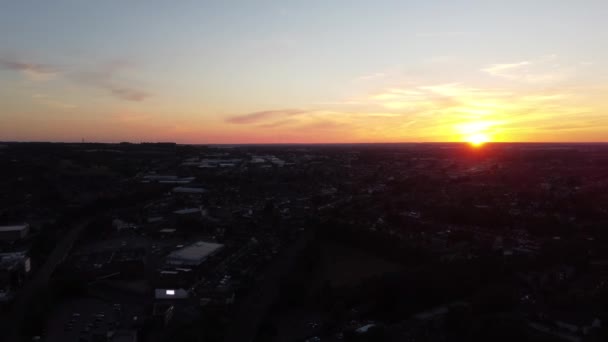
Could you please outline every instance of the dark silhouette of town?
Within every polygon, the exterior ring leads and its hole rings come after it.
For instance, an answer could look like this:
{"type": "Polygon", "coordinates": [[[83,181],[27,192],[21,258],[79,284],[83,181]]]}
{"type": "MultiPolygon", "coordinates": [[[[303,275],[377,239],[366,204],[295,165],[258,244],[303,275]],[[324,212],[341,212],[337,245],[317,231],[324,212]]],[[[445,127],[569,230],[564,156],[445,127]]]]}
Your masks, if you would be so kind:
{"type": "Polygon", "coordinates": [[[6,341],[229,341],[608,341],[608,144],[489,143],[477,148],[465,143],[285,145],[180,145],[172,143],[1,143],[0,148],[0,339],[6,341]]]}

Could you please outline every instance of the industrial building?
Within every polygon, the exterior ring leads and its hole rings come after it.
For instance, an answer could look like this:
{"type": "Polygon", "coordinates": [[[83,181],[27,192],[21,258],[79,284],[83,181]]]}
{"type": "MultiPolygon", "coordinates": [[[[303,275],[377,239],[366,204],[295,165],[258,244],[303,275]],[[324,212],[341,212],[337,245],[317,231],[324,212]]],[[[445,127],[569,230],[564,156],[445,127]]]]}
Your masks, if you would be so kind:
{"type": "Polygon", "coordinates": [[[174,266],[187,266],[196,267],[203,263],[207,258],[220,250],[224,246],[221,244],[200,241],[172,252],[166,257],[166,264],[174,266]]]}
{"type": "Polygon", "coordinates": [[[0,226],[0,241],[15,241],[23,239],[28,235],[30,229],[29,224],[19,224],[21,225],[0,226]]]}
{"type": "Polygon", "coordinates": [[[9,301],[13,296],[15,291],[21,287],[26,277],[31,272],[31,262],[29,257],[26,252],[16,252],[12,253],[0,253],[0,301],[9,301]]]}

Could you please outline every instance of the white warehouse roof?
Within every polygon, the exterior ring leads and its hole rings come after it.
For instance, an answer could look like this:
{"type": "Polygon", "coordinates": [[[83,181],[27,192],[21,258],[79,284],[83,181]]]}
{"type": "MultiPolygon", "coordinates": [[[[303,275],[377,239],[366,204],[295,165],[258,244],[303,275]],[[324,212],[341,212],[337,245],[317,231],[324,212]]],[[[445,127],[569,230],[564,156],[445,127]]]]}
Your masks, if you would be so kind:
{"type": "Polygon", "coordinates": [[[20,225],[4,226],[0,226],[0,232],[18,231],[22,231],[28,229],[28,224],[24,224],[20,225]]]}
{"type": "Polygon", "coordinates": [[[209,256],[213,254],[224,246],[220,244],[200,241],[193,244],[174,251],[169,254],[166,259],[167,264],[176,265],[199,266],[209,256]]]}

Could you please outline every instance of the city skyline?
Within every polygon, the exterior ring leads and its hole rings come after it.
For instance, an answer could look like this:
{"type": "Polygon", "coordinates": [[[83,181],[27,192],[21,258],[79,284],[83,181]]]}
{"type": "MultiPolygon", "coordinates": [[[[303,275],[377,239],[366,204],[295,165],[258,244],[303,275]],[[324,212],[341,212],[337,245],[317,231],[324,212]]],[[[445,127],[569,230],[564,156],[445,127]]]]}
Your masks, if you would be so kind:
{"type": "Polygon", "coordinates": [[[315,1],[288,3],[277,1],[204,2],[184,1],[177,4],[163,1],[86,3],[77,1],[32,2],[24,1],[0,4],[0,140],[11,141],[169,141],[198,144],[287,143],[450,142],[604,142],[608,140],[608,106],[604,102],[608,73],[605,63],[608,51],[602,43],[608,40],[608,4],[601,1],[549,1],[523,2],[454,1],[448,2],[381,1],[377,2],[315,1]]]}

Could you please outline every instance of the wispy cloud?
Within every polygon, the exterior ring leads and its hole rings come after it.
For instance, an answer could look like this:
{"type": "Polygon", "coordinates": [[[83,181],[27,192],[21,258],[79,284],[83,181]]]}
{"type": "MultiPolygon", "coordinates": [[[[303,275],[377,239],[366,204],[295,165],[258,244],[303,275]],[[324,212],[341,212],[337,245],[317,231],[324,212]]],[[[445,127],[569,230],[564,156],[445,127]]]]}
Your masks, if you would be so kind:
{"type": "Polygon", "coordinates": [[[516,88],[486,87],[477,87],[461,83],[416,84],[412,82],[401,86],[394,85],[383,90],[356,97],[354,101],[341,105],[339,100],[332,106],[317,105],[306,110],[298,109],[267,110],[244,114],[228,118],[227,122],[247,127],[260,139],[285,139],[295,141],[311,140],[320,141],[463,141],[476,134],[484,134],[496,141],[556,139],[559,135],[572,131],[578,133],[596,129],[604,122],[608,123],[603,117],[598,117],[597,103],[588,102],[589,98],[580,95],[581,90],[564,87],[550,89],[521,91],[516,88]]]}
{"type": "Polygon", "coordinates": [[[280,120],[264,124],[259,124],[255,127],[262,128],[275,128],[288,126],[297,124],[299,120],[291,119],[286,119],[284,120],[280,120]]]}
{"type": "Polygon", "coordinates": [[[545,83],[561,81],[566,79],[573,74],[576,68],[572,67],[564,66],[558,62],[558,57],[554,55],[549,55],[533,60],[527,60],[509,63],[492,64],[480,70],[492,76],[508,80],[530,83],[545,83]]]}
{"type": "Polygon", "coordinates": [[[127,87],[109,83],[110,84],[102,84],[102,87],[106,88],[112,94],[121,99],[131,101],[142,101],[151,95],[144,91],[138,89],[132,88],[127,87]]]}
{"type": "Polygon", "coordinates": [[[6,69],[18,71],[24,74],[29,80],[36,81],[47,81],[54,78],[59,74],[59,70],[52,66],[43,64],[39,64],[21,61],[16,59],[0,58],[0,67],[6,69]]]}
{"type": "Polygon", "coordinates": [[[491,75],[496,76],[507,78],[514,78],[514,72],[521,70],[526,66],[530,65],[530,61],[520,61],[522,62],[499,64],[494,64],[481,70],[491,75]]]}
{"type": "Polygon", "coordinates": [[[456,83],[448,84],[431,85],[425,86],[423,85],[398,88],[393,87],[372,95],[368,99],[369,103],[391,110],[407,110],[411,112],[412,110],[419,111],[436,109],[459,105],[462,97],[467,96],[480,90],[472,88],[467,88],[456,83]]]}
{"type": "Polygon", "coordinates": [[[90,67],[72,66],[69,68],[60,68],[51,64],[26,62],[19,58],[14,58],[0,57],[0,68],[3,69],[21,72],[28,80],[41,82],[60,77],[67,81],[104,90],[114,97],[123,100],[140,102],[152,95],[138,86],[134,86],[132,81],[124,80],[122,77],[126,70],[133,67],[132,63],[125,61],[115,61],[90,67]]]}
{"type": "Polygon", "coordinates": [[[151,96],[149,92],[132,85],[133,82],[126,82],[120,78],[121,74],[127,69],[131,68],[131,63],[120,61],[115,61],[102,65],[98,66],[94,69],[77,72],[71,75],[71,79],[85,85],[106,90],[110,94],[119,99],[138,102],[142,101],[151,96]]]}
{"type": "Polygon", "coordinates": [[[597,121],[588,121],[580,123],[576,123],[558,124],[551,125],[541,126],[536,129],[546,130],[555,132],[556,131],[562,131],[583,130],[587,130],[591,128],[604,128],[608,127],[608,123],[597,121]]]}
{"type": "Polygon", "coordinates": [[[381,92],[368,95],[368,107],[374,105],[384,108],[390,113],[398,113],[393,119],[391,115],[374,122],[374,127],[389,136],[410,131],[409,127],[398,126],[398,120],[410,120],[415,127],[416,135],[428,140],[446,139],[453,140],[465,139],[472,134],[481,132],[500,140],[521,139],[522,134],[529,134],[545,126],[548,121],[560,121],[562,126],[577,130],[592,129],[590,113],[597,104],[590,103],[588,98],[580,95],[580,89],[571,89],[562,87],[555,89],[520,91],[516,89],[489,87],[480,88],[458,83],[423,85],[411,84],[406,86],[388,88],[381,92]],[[577,115],[587,118],[586,122],[581,122],[577,115]]]}
{"type": "Polygon", "coordinates": [[[286,109],[282,110],[275,110],[261,111],[244,114],[231,117],[225,121],[235,124],[249,124],[264,123],[271,119],[281,119],[287,117],[303,114],[310,111],[305,110],[295,109],[286,109]]]}

